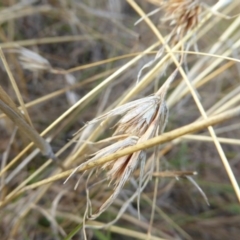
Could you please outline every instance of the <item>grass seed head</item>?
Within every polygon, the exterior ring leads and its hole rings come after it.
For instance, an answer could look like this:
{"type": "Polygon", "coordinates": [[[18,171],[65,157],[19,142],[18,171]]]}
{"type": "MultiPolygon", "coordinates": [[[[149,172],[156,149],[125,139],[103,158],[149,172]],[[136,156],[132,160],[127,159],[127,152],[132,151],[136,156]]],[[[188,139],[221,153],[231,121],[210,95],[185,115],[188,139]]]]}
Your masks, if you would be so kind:
{"type": "Polygon", "coordinates": [[[199,0],[148,0],[161,7],[165,13],[163,18],[160,20],[164,22],[169,22],[170,25],[172,30],[171,35],[172,43],[175,44],[182,39],[187,32],[195,28],[198,24],[200,20],[200,16],[202,9],[201,4],[199,0]]]}
{"type": "MultiPolygon", "coordinates": [[[[102,169],[106,169],[108,170],[107,175],[111,182],[115,180],[115,186],[119,181],[119,180],[122,176],[123,170],[131,156],[127,154],[127,156],[122,157],[106,163],[102,165],[102,169]]],[[[134,146],[137,142],[139,138],[134,136],[130,136],[111,145],[102,149],[99,151],[95,153],[94,157],[89,160],[89,161],[93,161],[100,158],[116,152],[123,149],[127,147],[134,146]]]]}
{"type": "Polygon", "coordinates": [[[115,135],[123,134],[123,133],[140,137],[146,132],[158,111],[160,107],[161,103],[161,98],[158,98],[160,97],[153,95],[155,96],[146,97],[144,102],[142,101],[138,103],[136,100],[136,105],[132,108],[121,118],[117,124],[117,128],[114,134],[115,135]]]}
{"type": "MultiPolygon", "coordinates": [[[[164,99],[161,97],[166,95],[161,91],[156,95],[144,99],[147,100],[140,103],[142,104],[137,104],[126,113],[120,120],[117,125],[117,129],[114,134],[119,135],[124,132],[124,134],[130,134],[132,136],[120,141],[113,144],[96,152],[95,156],[88,161],[93,161],[99,158],[107,155],[127,147],[132,146],[138,143],[149,139],[158,134],[158,132],[163,132],[166,125],[168,114],[168,110],[165,103],[164,99]],[[133,135],[134,133],[137,137],[133,135]]],[[[89,219],[95,219],[111,205],[114,201],[129,178],[131,174],[135,169],[140,162],[145,162],[146,156],[145,151],[140,151],[124,156],[112,161],[106,163],[101,167],[107,170],[107,175],[110,180],[110,182],[115,181],[114,185],[115,185],[113,192],[110,196],[102,205],[97,212],[89,217],[89,219]]],[[[163,91],[166,89],[162,87],[163,91]]],[[[143,179],[146,176],[142,176],[143,179]]]]}
{"type": "MultiPolygon", "coordinates": [[[[115,186],[113,192],[109,198],[105,201],[96,213],[89,216],[88,219],[95,219],[111,205],[116,198],[132,172],[136,167],[140,159],[144,155],[142,151],[137,154],[133,153],[119,158],[103,164],[101,168],[107,170],[107,176],[110,180],[110,183],[114,181],[115,186]]],[[[112,144],[109,146],[102,149],[95,153],[93,157],[87,161],[90,162],[94,162],[95,160],[108,155],[114,153],[127,147],[133,146],[138,142],[139,138],[134,136],[131,136],[112,144]]]]}
{"type": "MultiPolygon", "coordinates": [[[[133,146],[140,142],[143,142],[163,132],[168,118],[168,109],[166,105],[165,98],[169,85],[175,77],[177,69],[166,81],[156,94],[128,103],[116,108],[101,116],[90,121],[87,125],[96,123],[104,120],[105,118],[117,115],[123,115],[116,125],[117,129],[114,133],[114,136],[109,138],[109,140],[117,140],[116,142],[112,143],[98,151],[94,153],[90,159],[83,164],[93,163],[103,157],[116,152],[125,148],[133,146]]],[[[111,182],[114,182],[114,187],[113,192],[107,200],[102,205],[96,213],[87,217],[90,219],[95,219],[110,206],[117,197],[126,182],[139,163],[141,163],[141,172],[143,172],[146,156],[145,151],[139,151],[126,155],[103,164],[101,168],[107,171],[107,176],[111,182]]],[[[70,177],[81,167],[81,165],[73,171],[70,177]]],[[[140,180],[144,179],[146,175],[142,175],[140,180]]],[[[105,142],[108,142],[106,138],[105,142]]]]}
{"type": "Polygon", "coordinates": [[[32,71],[45,70],[49,70],[51,69],[51,65],[48,60],[43,57],[37,53],[30,50],[26,48],[19,48],[18,50],[19,56],[19,60],[23,68],[32,71]]]}

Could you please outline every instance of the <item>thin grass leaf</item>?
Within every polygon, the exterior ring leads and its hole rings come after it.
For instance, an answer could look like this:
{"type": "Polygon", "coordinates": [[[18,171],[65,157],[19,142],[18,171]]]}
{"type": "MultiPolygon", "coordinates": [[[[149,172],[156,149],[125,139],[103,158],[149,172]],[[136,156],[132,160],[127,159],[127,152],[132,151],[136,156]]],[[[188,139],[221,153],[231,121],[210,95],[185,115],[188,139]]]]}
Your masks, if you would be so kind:
{"type": "Polygon", "coordinates": [[[22,117],[9,106],[4,102],[1,99],[0,101],[0,107],[1,111],[5,113],[14,123],[19,129],[21,131],[41,150],[42,154],[49,157],[50,158],[55,159],[55,157],[51,147],[49,143],[38,134],[35,129],[32,128],[22,117]]]}
{"type": "Polygon", "coordinates": [[[210,206],[210,204],[206,195],[199,185],[197,183],[193,178],[189,176],[185,176],[199,191],[200,193],[203,197],[208,206],[210,206]]]}
{"type": "Polygon", "coordinates": [[[82,227],[83,227],[83,223],[81,223],[77,225],[64,239],[65,240],[72,240],[73,237],[80,231],[81,231],[82,227]]]}

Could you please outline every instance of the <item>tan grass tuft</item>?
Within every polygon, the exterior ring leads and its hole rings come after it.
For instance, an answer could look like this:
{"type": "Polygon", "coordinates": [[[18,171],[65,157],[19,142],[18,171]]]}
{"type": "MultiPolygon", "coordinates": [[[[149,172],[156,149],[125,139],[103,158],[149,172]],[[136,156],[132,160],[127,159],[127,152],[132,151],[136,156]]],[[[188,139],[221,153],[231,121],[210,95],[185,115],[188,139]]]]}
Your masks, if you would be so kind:
{"type": "MultiPolygon", "coordinates": [[[[141,99],[136,100],[118,107],[103,115],[90,121],[86,126],[102,121],[107,118],[117,115],[123,115],[116,125],[117,128],[113,135],[116,137],[110,137],[109,140],[118,139],[118,141],[107,146],[96,152],[93,157],[76,168],[70,175],[65,182],[85,164],[92,163],[96,161],[102,157],[107,156],[125,148],[132,146],[145,141],[163,132],[167,123],[168,113],[168,109],[166,105],[165,98],[168,87],[173,80],[178,70],[175,70],[170,76],[159,90],[153,96],[149,96],[141,99]]],[[[146,157],[145,151],[138,151],[131,154],[117,158],[109,162],[105,163],[101,166],[102,169],[107,170],[107,176],[111,183],[115,180],[113,192],[94,215],[91,210],[88,219],[95,219],[111,205],[118,195],[133,171],[134,171],[138,164],[141,166],[140,172],[141,172],[139,179],[139,188],[140,190],[143,180],[149,172],[144,174],[144,170],[146,157]]],[[[150,171],[151,175],[153,171],[153,164],[150,171]]]]}
{"type": "Polygon", "coordinates": [[[202,7],[199,1],[200,0],[148,0],[151,2],[159,6],[164,12],[164,17],[160,19],[163,22],[169,22],[170,25],[172,30],[170,35],[171,37],[172,44],[176,44],[178,42],[191,30],[195,28],[198,24],[200,20],[200,15],[202,11],[202,7]]]}

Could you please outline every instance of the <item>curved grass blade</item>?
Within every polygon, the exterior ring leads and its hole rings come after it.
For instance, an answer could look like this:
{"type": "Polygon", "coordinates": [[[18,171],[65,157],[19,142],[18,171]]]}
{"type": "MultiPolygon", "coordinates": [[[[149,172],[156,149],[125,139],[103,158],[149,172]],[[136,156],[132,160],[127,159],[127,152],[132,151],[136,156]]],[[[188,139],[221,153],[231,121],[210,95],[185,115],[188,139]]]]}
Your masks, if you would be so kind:
{"type": "Polygon", "coordinates": [[[64,238],[64,240],[72,240],[73,237],[82,229],[83,225],[83,223],[78,224],[70,233],[69,233],[67,237],[64,238]]]}

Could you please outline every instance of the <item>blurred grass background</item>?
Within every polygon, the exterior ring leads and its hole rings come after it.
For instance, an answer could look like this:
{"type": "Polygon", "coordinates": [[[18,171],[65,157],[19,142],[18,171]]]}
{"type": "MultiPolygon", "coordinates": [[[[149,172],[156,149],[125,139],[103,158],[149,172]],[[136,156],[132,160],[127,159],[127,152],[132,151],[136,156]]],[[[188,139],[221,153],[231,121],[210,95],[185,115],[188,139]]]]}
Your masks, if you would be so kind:
{"type": "MultiPolygon", "coordinates": [[[[70,144],[73,135],[88,121],[116,105],[135,87],[137,74],[143,65],[154,58],[158,47],[135,63],[91,95],[87,95],[115,72],[158,40],[146,23],[133,25],[140,17],[127,2],[122,0],[38,0],[0,0],[0,45],[16,82],[34,127],[40,133],[74,105],[73,110],[48,131],[44,137],[50,141],[54,152],[61,151],[59,158],[61,162],[67,162],[74,150],[74,144],[70,144]],[[33,52],[23,52],[27,49],[33,52]],[[81,105],[77,102],[82,99],[81,105]]],[[[240,207],[217,151],[207,130],[203,130],[197,134],[177,139],[160,147],[160,150],[168,149],[161,158],[161,171],[195,171],[199,174],[193,177],[207,196],[211,206],[208,206],[195,186],[188,179],[160,178],[156,203],[153,202],[154,181],[150,182],[141,195],[141,219],[138,219],[136,200],[131,203],[117,222],[106,229],[87,229],[88,239],[100,240],[109,239],[147,239],[150,231],[150,221],[152,205],[157,205],[149,239],[227,239],[238,240],[240,233],[240,207]]],[[[1,175],[1,188],[0,233],[1,239],[64,239],[82,220],[86,206],[84,178],[75,192],[73,188],[79,176],[75,176],[64,186],[63,179],[22,192],[15,196],[8,198],[9,194],[56,174],[57,165],[41,155],[35,147],[29,147],[25,152],[21,153],[30,142],[3,113],[0,113],[0,155],[2,171],[14,158],[19,160],[1,175]],[[34,174],[43,167],[44,171],[34,174]]],[[[202,104],[206,111],[216,106],[208,115],[227,110],[239,105],[240,88],[239,84],[240,70],[239,60],[240,18],[226,19],[214,14],[199,30],[195,37],[199,52],[214,54],[218,56],[204,56],[197,53],[188,55],[187,60],[189,80],[194,81],[202,104]],[[232,57],[229,61],[220,57],[232,57]]],[[[179,74],[170,90],[168,101],[170,112],[166,132],[188,124],[198,119],[200,114],[185,84],[176,96],[176,91],[183,79],[179,74]]],[[[238,182],[240,178],[239,143],[239,117],[214,127],[217,136],[223,138],[222,147],[238,182]]],[[[91,225],[100,226],[113,220],[124,203],[135,191],[134,184],[128,183],[115,203],[91,225]]],[[[131,96],[130,100],[153,94],[175,67],[171,63],[164,74],[162,69],[141,89],[131,96]]],[[[0,66],[0,84],[18,107],[18,100],[5,68],[1,61],[0,66]]],[[[107,197],[110,191],[107,182],[94,187],[91,197],[95,208],[107,197]]],[[[221,11],[227,15],[232,16],[240,12],[240,4],[238,0],[234,0],[221,11]]],[[[169,32],[169,26],[159,21],[163,13],[158,13],[150,18],[164,36],[169,32]]],[[[145,13],[151,12],[157,6],[145,0],[137,1],[145,13]]],[[[69,164],[68,169],[76,166],[87,158],[84,152],[69,164]]],[[[110,135],[112,130],[107,127],[104,132],[97,135],[96,140],[110,135]]],[[[81,230],[72,239],[82,239],[81,230]]],[[[99,173],[91,183],[104,176],[99,173]]],[[[217,1],[209,1],[205,4],[212,6],[217,1]]]]}

